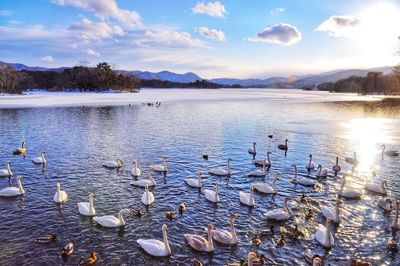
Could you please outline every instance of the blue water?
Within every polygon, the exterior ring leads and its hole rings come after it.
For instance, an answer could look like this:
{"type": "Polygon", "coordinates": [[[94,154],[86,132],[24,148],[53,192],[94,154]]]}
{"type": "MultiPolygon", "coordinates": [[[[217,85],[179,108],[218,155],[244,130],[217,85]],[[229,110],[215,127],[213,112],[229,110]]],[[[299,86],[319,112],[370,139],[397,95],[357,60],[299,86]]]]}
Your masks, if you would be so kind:
{"type": "MultiPolygon", "coordinates": [[[[394,214],[385,214],[376,206],[380,196],[365,192],[361,200],[344,200],[341,210],[342,223],[335,227],[335,246],[327,251],[314,240],[315,228],[326,221],[319,212],[318,203],[334,204],[343,175],[320,180],[322,187],[318,190],[296,186],[289,181],[293,178],[292,164],[297,164],[301,173],[305,174],[305,165],[311,152],[316,162],[331,170],[337,155],[344,173],[352,169],[342,159],[357,151],[361,162],[350,179],[348,187],[360,188],[370,180],[371,170],[378,171],[377,179],[387,179],[392,200],[400,196],[399,170],[400,158],[380,158],[379,147],[384,143],[390,149],[400,149],[400,114],[396,112],[373,112],[326,103],[296,103],[260,100],[250,101],[163,104],[160,108],[136,106],[93,108],[48,108],[0,109],[0,168],[4,168],[6,160],[10,160],[15,176],[22,175],[26,196],[0,200],[0,265],[75,265],[93,251],[97,251],[100,265],[188,265],[193,256],[207,265],[221,265],[239,260],[251,250],[263,254],[280,265],[305,264],[303,253],[308,249],[321,255],[328,264],[344,265],[357,256],[378,265],[394,265],[400,261],[400,255],[387,250],[387,241],[393,237],[390,226],[394,214]],[[239,203],[239,191],[248,191],[250,184],[264,178],[249,178],[246,174],[255,168],[247,151],[254,140],[257,144],[257,158],[263,158],[268,150],[272,152],[272,166],[266,179],[269,183],[276,174],[282,177],[277,183],[278,193],[275,197],[255,193],[256,205],[253,209],[239,203]],[[217,244],[213,254],[200,254],[189,247],[182,236],[185,232],[205,235],[204,227],[211,223],[218,228],[228,229],[228,218],[231,213],[239,214],[236,225],[240,243],[233,247],[217,244]],[[156,177],[157,186],[152,189],[156,202],[147,209],[140,200],[143,189],[130,186],[130,162],[135,159],[145,176],[150,165],[162,163],[162,155],[167,155],[169,171],[165,177],[159,173],[156,177]],[[94,193],[97,215],[116,214],[121,208],[142,209],[143,217],[126,216],[127,226],[119,229],[103,229],[89,218],[79,216],[77,202],[86,201],[89,192],[94,193]],[[269,228],[272,222],[266,221],[262,214],[274,207],[282,207],[284,198],[289,196],[294,199],[303,192],[312,200],[309,206],[291,201],[294,217],[285,223],[278,223],[273,236],[263,236],[261,246],[251,245],[252,232],[269,228]],[[168,225],[172,256],[165,258],[155,258],[145,254],[135,241],[140,238],[162,238],[161,227],[164,223],[168,225]],[[220,181],[221,203],[215,205],[205,200],[203,192],[184,185],[183,178],[194,175],[200,170],[204,172],[203,189],[213,188],[216,181],[220,181]],[[279,248],[274,245],[280,237],[279,227],[297,224],[309,234],[298,241],[288,240],[285,246],[279,248]],[[229,178],[219,178],[206,174],[210,167],[225,167],[227,158],[232,158],[233,175],[229,178]],[[59,207],[52,200],[57,182],[68,193],[69,201],[59,207]],[[118,158],[126,162],[122,171],[108,170],[101,166],[104,161],[118,158]],[[47,166],[45,172],[29,160],[41,152],[46,150],[47,166]],[[62,260],[58,251],[69,242],[75,243],[75,253],[66,260],[62,260]],[[33,240],[47,234],[59,234],[62,240],[49,244],[38,244],[33,240]],[[23,139],[27,142],[27,159],[10,155],[23,139]],[[285,139],[289,139],[289,150],[287,156],[275,147],[285,139]],[[164,216],[165,211],[174,211],[177,218],[170,222],[164,216]],[[181,202],[186,204],[186,212],[181,216],[176,213],[181,202]],[[304,218],[310,208],[314,214],[311,219],[304,218]],[[210,156],[208,161],[201,159],[204,152],[210,156]]],[[[1,178],[0,189],[10,185],[7,178],[1,178]]],[[[17,181],[13,177],[11,183],[14,187],[17,181]]],[[[400,233],[394,233],[397,242],[400,233]]]]}

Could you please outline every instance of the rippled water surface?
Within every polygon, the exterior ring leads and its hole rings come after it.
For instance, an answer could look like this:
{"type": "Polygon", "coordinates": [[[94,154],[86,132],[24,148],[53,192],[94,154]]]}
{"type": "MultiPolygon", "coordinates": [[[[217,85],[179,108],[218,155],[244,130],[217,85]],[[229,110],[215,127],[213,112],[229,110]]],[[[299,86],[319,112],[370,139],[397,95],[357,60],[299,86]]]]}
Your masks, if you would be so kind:
{"type": "MultiPolygon", "coordinates": [[[[357,107],[326,103],[294,103],[277,100],[257,100],[163,104],[160,108],[136,106],[73,108],[36,108],[0,110],[0,168],[4,168],[6,160],[10,159],[15,176],[22,175],[26,196],[0,200],[0,265],[28,264],[43,265],[76,264],[93,250],[97,252],[100,265],[188,265],[193,256],[209,265],[222,265],[228,262],[238,261],[251,250],[273,259],[279,265],[305,265],[303,254],[307,249],[322,256],[329,265],[347,265],[353,256],[367,259],[377,265],[399,265],[400,255],[389,250],[386,242],[394,237],[390,226],[395,213],[385,214],[376,205],[381,196],[365,192],[361,200],[344,200],[341,210],[342,224],[334,227],[335,246],[327,251],[315,241],[314,236],[318,224],[325,222],[318,208],[319,202],[333,205],[342,181],[343,172],[351,172],[351,167],[342,160],[356,151],[359,155],[360,163],[346,187],[360,189],[371,180],[371,170],[378,172],[376,179],[387,179],[392,200],[400,196],[400,158],[380,157],[380,145],[384,143],[388,148],[400,150],[400,115],[397,111],[371,112],[357,107]],[[255,169],[251,157],[247,152],[254,140],[257,144],[257,157],[264,158],[268,149],[271,153],[272,166],[265,180],[269,183],[275,174],[282,177],[277,183],[278,193],[275,197],[255,193],[256,207],[250,208],[239,203],[239,191],[248,191],[251,183],[265,179],[248,177],[247,173],[255,169]],[[241,214],[236,223],[240,244],[231,247],[217,244],[214,252],[210,255],[197,253],[188,246],[183,237],[184,232],[206,235],[204,229],[209,223],[228,230],[228,218],[231,213],[241,214]],[[130,174],[130,161],[136,159],[145,176],[150,165],[161,163],[162,155],[168,155],[168,172],[166,176],[156,175],[157,186],[152,189],[156,202],[146,209],[139,200],[144,190],[128,185],[133,178],[130,174]],[[80,216],[77,209],[77,202],[86,201],[89,191],[95,194],[95,207],[98,215],[115,214],[122,208],[142,209],[143,217],[126,216],[127,226],[119,229],[105,229],[96,225],[92,219],[80,216]],[[321,189],[307,188],[291,183],[293,176],[292,164],[298,164],[300,173],[305,174],[305,165],[311,152],[315,162],[331,169],[337,155],[344,171],[337,176],[320,179],[321,189]],[[283,206],[284,197],[290,196],[294,199],[304,193],[310,197],[310,204],[290,202],[295,217],[284,223],[277,223],[275,235],[261,237],[262,243],[259,247],[251,244],[252,232],[268,228],[273,224],[261,215],[270,209],[283,206]],[[135,241],[140,238],[162,238],[161,227],[164,223],[168,225],[172,255],[167,258],[155,258],[145,254],[135,241]],[[200,170],[204,172],[203,189],[214,188],[215,181],[220,180],[221,203],[216,205],[206,201],[203,192],[184,185],[183,178],[194,175],[200,170]],[[275,244],[280,237],[279,226],[297,224],[308,232],[307,236],[297,241],[288,240],[285,246],[278,248],[275,244]],[[206,174],[211,167],[225,167],[229,156],[232,160],[233,175],[229,178],[219,178],[206,174]],[[69,201],[59,207],[52,200],[57,182],[68,193],[69,201]],[[121,171],[107,170],[101,166],[103,161],[121,158],[126,163],[121,171]],[[59,234],[62,240],[51,244],[38,244],[33,241],[38,237],[47,234],[59,234]],[[69,242],[75,243],[75,253],[64,262],[59,256],[59,250],[69,242]],[[26,141],[28,151],[26,160],[10,154],[22,140],[26,141]],[[46,150],[47,164],[45,172],[29,160],[46,150]],[[289,139],[289,150],[287,156],[275,147],[285,139],[289,139]],[[163,213],[171,210],[176,213],[176,219],[168,222],[163,213]],[[177,214],[178,205],[184,201],[187,211],[181,216],[177,214]],[[313,210],[313,217],[305,219],[309,209],[313,210]],[[209,154],[209,161],[201,159],[204,153],[209,154]]],[[[0,189],[10,185],[7,178],[1,178],[0,189]]],[[[12,177],[11,186],[17,182],[12,177]]]]}

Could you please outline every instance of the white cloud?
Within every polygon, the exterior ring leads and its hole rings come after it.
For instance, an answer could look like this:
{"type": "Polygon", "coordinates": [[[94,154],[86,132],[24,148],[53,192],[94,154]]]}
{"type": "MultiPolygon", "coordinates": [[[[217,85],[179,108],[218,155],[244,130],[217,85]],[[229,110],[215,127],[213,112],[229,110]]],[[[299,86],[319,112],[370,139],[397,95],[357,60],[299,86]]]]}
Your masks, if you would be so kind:
{"type": "Polygon", "coordinates": [[[348,35],[352,34],[353,29],[359,25],[361,21],[361,20],[353,16],[349,16],[347,15],[345,16],[332,16],[328,19],[323,22],[318,26],[316,30],[319,31],[323,32],[327,32],[329,35],[339,37],[348,35]]]}
{"type": "Polygon", "coordinates": [[[156,29],[152,30],[149,30],[144,33],[145,38],[139,42],[143,45],[144,44],[151,46],[154,45],[159,45],[173,47],[198,48],[205,47],[201,41],[197,39],[193,39],[189,33],[185,32],[181,32],[170,29],[156,29]]]}
{"type": "Polygon", "coordinates": [[[54,60],[52,56],[46,55],[47,56],[40,57],[40,61],[41,60],[48,63],[52,63],[54,60]]]}
{"type": "Polygon", "coordinates": [[[83,19],[82,21],[75,23],[70,26],[70,30],[77,31],[80,33],[81,38],[87,41],[100,41],[104,39],[113,39],[114,36],[123,36],[125,33],[123,29],[115,25],[111,25],[111,26],[104,22],[98,22],[100,23],[93,22],[87,19],[83,19]]]}
{"type": "Polygon", "coordinates": [[[119,21],[126,26],[131,27],[136,27],[141,26],[141,17],[137,12],[129,10],[120,9],[117,4],[115,0],[53,0],[53,3],[63,6],[69,5],[81,8],[93,13],[97,16],[103,19],[107,19],[111,18],[119,21]]]}
{"type": "Polygon", "coordinates": [[[0,10],[0,17],[7,17],[12,16],[13,12],[10,10],[0,10]]]}
{"type": "Polygon", "coordinates": [[[270,10],[270,15],[276,16],[280,14],[285,11],[285,8],[279,7],[275,8],[270,10]]]}
{"type": "Polygon", "coordinates": [[[196,5],[193,9],[192,7],[192,12],[195,14],[204,14],[213,17],[225,18],[226,11],[224,6],[218,1],[214,2],[209,2],[206,4],[198,2],[196,5]]]}
{"type": "Polygon", "coordinates": [[[195,28],[195,31],[204,37],[214,40],[219,41],[226,41],[226,38],[224,32],[214,29],[209,29],[206,27],[197,27],[199,28],[195,28]]]}
{"type": "Polygon", "coordinates": [[[100,54],[96,52],[92,49],[89,48],[85,50],[86,54],[91,56],[100,57],[100,54]]]}
{"type": "Polygon", "coordinates": [[[249,41],[262,42],[281,44],[286,46],[294,44],[301,40],[302,36],[300,32],[296,27],[289,24],[281,23],[265,29],[254,37],[248,38],[249,41]]]}

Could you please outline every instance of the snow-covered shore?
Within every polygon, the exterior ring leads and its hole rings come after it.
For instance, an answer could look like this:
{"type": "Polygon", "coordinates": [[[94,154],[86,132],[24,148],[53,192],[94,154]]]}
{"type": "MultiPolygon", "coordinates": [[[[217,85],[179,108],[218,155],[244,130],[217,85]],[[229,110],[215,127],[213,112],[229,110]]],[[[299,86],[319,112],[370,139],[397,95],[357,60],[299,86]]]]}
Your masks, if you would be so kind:
{"type": "Polygon", "coordinates": [[[367,96],[361,97],[354,94],[340,94],[316,91],[289,90],[283,89],[143,89],[138,93],[112,93],[72,92],[56,92],[32,91],[25,95],[4,95],[0,96],[0,108],[52,107],[79,106],[107,106],[130,105],[152,102],[172,103],[194,101],[235,101],[258,100],[286,101],[297,102],[347,101],[352,100],[371,100],[376,98],[367,96]]]}

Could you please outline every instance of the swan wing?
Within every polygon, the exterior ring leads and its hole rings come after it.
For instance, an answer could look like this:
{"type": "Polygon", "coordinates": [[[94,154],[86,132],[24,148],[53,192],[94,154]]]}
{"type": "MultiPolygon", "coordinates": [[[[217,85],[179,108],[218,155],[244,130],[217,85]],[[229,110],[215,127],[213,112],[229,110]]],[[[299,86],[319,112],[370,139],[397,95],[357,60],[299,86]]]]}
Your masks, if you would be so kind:
{"type": "Polygon", "coordinates": [[[316,180],[312,180],[308,178],[300,177],[298,177],[297,180],[298,183],[302,185],[308,186],[312,186],[316,184],[317,181],[316,180]]]}
{"type": "Polygon", "coordinates": [[[105,227],[115,227],[120,226],[120,222],[119,219],[114,216],[110,215],[106,215],[108,216],[101,216],[93,217],[93,220],[97,222],[99,224],[105,227]]]}
{"type": "Polygon", "coordinates": [[[240,199],[240,200],[242,203],[247,205],[248,204],[249,204],[250,193],[240,191],[239,193],[240,199]]]}
{"type": "Polygon", "coordinates": [[[41,157],[35,157],[37,158],[33,158],[32,161],[34,163],[39,164],[43,163],[43,161],[41,157]]]}
{"type": "Polygon", "coordinates": [[[185,181],[187,185],[194,187],[198,187],[198,180],[193,178],[187,178],[183,180],[185,181]]]}
{"type": "Polygon", "coordinates": [[[208,246],[208,242],[204,237],[196,235],[186,234],[185,233],[185,237],[191,247],[199,251],[206,251],[208,246]]]}
{"type": "Polygon", "coordinates": [[[228,175],[228,173],[225,169],[215,168],[214,169],[210,169],[209,173],[215,175],[223,176],[228,175]]]}
{"type": "Polygon", "coordinates": [[[137,242],[147,253],[153,256],[164,256],[168,255],[168,253],[165,246],[163,242],[155,239],[138,239],[137,242]]]}
{"type": "Polygon", "coordinates": [[[330,218],[334,220],[336,220],[335,215],[335,213],[333,209],[329,207],[324,205],[320,205],[320,208],[322,213],[325,218],[330,218]]]}
{"type": "Polygon", "coordinates": [[[150,168],[157,172],[164,172],[164,166],[162,165],[151,165],[150,168]]]}
{"type": "Polygon", "coordinates": [[[346,198],[353,198],[351,199],[359,198],[361,197],[361,193],[356,191],[348,190],[349,191],[344,191],[341,193],[341,197],[342,196],[346,198]]]}
{"type": "Polygon", "coordinates": [[[216,229],[218,230],[213,230],[213,234],[212,234],[215,241],[225,244],[230,244],[232,242],[233,238],[231,234],[231,233],[226,230],[220,229],[216,229]]]}
{"type": "Polygon", "coordinates": [[[269,193],[267,194],[275,193],[274,189],[268,184],[264,183],[254,183],[253,186],[257,191],[264,193],[269,193]]]}
{"type": "Polygon", "coordinates": [[[0,196],[6,196],[4,197],[11,196],[16,196],[21,194],[21,193],[18,188],[14,187],[10,187],[6,188],[0,191],[0,196]]]}
{"type": "MultiPolygon", "coordinates": [[[[205,190],[204,192],[205,194],[205,198],[210,201],[215,202],[215,191],[209,190],[205,190]]],[[[217,201],[219,201],[219,199],[217,196],[217,201]]]]}
{"type": "Polygon", "coordinates": [[[6,176],[10,176],[10,174],[8,170],[6,169],[0,169],[0,176],[5,177],[6,176]]]}
{"type": "Polygon", "coordinates": [[[88,202],[79,202],[78,205],[78,210],[80,214],[85,215],[89,215],[89,206],[90,206],[88,202]]]}

